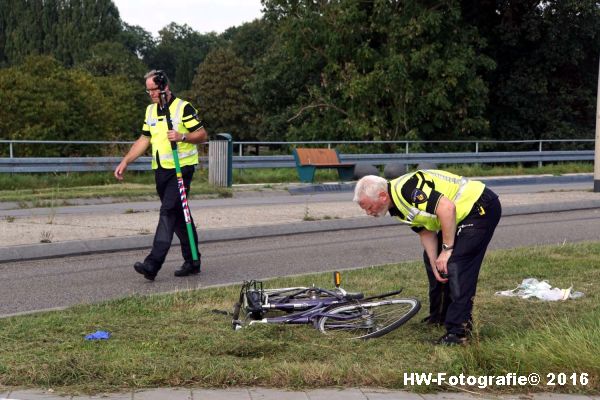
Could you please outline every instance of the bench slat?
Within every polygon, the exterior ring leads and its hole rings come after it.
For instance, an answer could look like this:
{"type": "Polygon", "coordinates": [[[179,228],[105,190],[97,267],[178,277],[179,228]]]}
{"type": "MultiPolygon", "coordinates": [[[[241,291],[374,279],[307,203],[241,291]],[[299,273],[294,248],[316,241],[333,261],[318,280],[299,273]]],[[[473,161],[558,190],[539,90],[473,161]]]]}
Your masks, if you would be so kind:
{"type": "Polygon", "coordinates": [[[333,149],[321,148],[295,148],[293,151],[296,162],[296,166],[301,182],[312,182],[314,178],[314,173],[317,168],[330,168],[337,169],[340,180],[352,180],[355,163],[340,163],[337,151],[333,149]]]}
{"type": "Polygon", "coordinates": [[[340,164],[336,150],[330,149],[321,149],[301,148],[297,148],[296,150],[298,154],[299,160],[302,165],[313,165],[336,164],[340,164]]]}
{"type": "Polygon", "coordinates": [[[312,163],[308,164],[305,165],[307,165],[323,167],[329,167],[333,168],[338,167],[352,167],[356,164],[350,163],[312,163]]]}

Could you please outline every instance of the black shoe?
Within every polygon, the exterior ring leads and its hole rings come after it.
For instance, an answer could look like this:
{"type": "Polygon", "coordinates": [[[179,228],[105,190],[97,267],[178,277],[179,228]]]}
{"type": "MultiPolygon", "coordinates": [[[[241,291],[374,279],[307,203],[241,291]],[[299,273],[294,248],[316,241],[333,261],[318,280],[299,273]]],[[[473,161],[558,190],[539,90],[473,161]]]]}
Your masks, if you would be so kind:
{"type": "Polygon", "coordinates": [[[188,276],[194,274],[199,274],[201,269],[201,265],[200,261],[195,261],[197,262],[185,262],[180,268],[180,269],[174,271],[174,275],[177,277],[183,277],[188,276]]]}
{"type": "Polygon", "coordinates": [[[443,325],[443,320],[440,319],[440,317],[430,315],[426,317],[421,320],[421,323],[428,325],[441,326],[443,325]]]}
{"type": "Polygon", "coordinates": [[[450,346],[459,345],[463,345],[467,344],[468,340],[466,336],[464,335],[460,335],[452,333],[447,333],[439,339],[439,340],[435,343],[439,345],[450,346]]]}
{"type": "Polygon", "coordinates": [[[135,262],[134,267],[135,271],[143,275],[147,280],[154,281],[155,278],[157,274],[152,267],[145,263],[141,262],[135,262]]]}

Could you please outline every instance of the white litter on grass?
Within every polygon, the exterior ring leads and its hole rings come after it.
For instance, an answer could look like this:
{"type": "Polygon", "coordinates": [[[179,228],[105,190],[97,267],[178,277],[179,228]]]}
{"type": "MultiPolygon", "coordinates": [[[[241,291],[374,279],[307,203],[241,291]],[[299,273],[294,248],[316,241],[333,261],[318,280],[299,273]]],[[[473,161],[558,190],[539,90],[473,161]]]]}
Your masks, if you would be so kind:
{"type": "Polygon", "coordinates": [[[539,281],[534,278],[525,278],[517,288],[510,290],[496,292],[495,295],[514,297],[520,297],[526,299],[533,297],[536,297],[542,300],[549,301],[555,301],[571,299],[576,299],[584,296],[584,293],[572,290],[572,286],[566,289],[554,288],[546,281],[539,281]]]}

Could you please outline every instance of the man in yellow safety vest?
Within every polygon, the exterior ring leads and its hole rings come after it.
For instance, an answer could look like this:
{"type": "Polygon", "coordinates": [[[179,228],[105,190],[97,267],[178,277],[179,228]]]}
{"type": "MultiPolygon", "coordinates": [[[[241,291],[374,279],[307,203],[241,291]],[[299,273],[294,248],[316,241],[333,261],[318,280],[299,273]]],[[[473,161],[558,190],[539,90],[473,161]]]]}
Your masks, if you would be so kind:
{"type": "MultiPolygon", "coordinates": [[[[141,136],[137,139],[115,170],[113,175],[121,181],[129,164],[145,153],[148,147],[152,145],[152,165],[155,175],[156,189],[161,201],[160,215],[151,251],[144,261],[135,263],[134,270],[149,280],[154,280],[164,261],[171,245],[173,234],[177,235],[181,243],[181,249],[184,262],[181,268],[175,271],[175,276],[185,276],[200,273],[200,256],[197,262],[193,261],[189,238],[187,234],[185,219],[178,187],[171,142],[177,142],[179,160],[186,193],[190,194],[190,185],[198,159],[197,144],[207,141],[208,137],[204,125],[195,108],[188,102],[176,97],[170,89],[168,79],[163,71],[152,70],[145,75],[146,90],[152,102],[147,108],[141,136]],[[167,104],[161,104],[161,85],[165,81],[164,90],[166,94],[167,104]],[[173,128],[169,131],[166,119],[166,110],[168,106],[173,128]]],[[[196,229],[192,219],[193,236],[197,246],[198,239],[196,229]]]]}
{"type": "Polygon", "coordinates": [[[488,245],[501,216],[501,206],[497,195],[482,183],[441,170],[418,170],[390,181],[374,175],[365,176],[356,183],[354,201],[371,216],[382,216],[388,213],[411,227],[419,236],[424,249],[423,255],[429,281],[430,315],[423,321],[433,324],[444,324],[448,332],[436,342],[443,345],[466,344],[471,327],[473,302],[480,268],[488,245]]]}

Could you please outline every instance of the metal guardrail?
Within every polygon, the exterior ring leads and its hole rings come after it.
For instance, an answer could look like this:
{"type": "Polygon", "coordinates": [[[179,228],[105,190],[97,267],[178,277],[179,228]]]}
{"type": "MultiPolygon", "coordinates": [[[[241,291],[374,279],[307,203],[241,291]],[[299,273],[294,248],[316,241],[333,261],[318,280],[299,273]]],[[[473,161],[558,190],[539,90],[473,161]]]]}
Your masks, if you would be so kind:
{"type": "MultiPolygon", "coordinates": [[[[246,142],[232,142],[238,156],[244,156],[244,147],[262,147],[293,146],[298,147],[302,146],[315,147],[326,147],[330,148],[337,145],[403,145],[405,154],[410,153],[411,146],[439,144],[443,145],[456,144],[472,145],[475,153],[479,152],[484,145],[489,148],[490,145],[505,144],[524,144],[529,145],[541,152],[544,150],[544,145],[566,143],[594,143],[596,139],[534,139],[530,140],[410,140],[388,141],[292,141],[246,142]]],[[[15,145],[21,144],[26,145],[36,144],[47,145],[131,145],[134,141],[76,141],[54,140],[12,140],[0,139],[0,145],[8,145],[9,157],[11,158],[15,157],[15,145]]]]}
{"type": "Polygon", "coordinates": [[[292,146],[299,147],[308,145],[311,146],[332,148],[332,146],[341,145],[400,145],[404,147],[404,153],[409,154],[411,146],[426,144],[426,145],[437,144],[447,145],[448,144],[461,144],[473,146],[473,152],[479,152],[484,145],[487,146],[501,144],[522,144],[531,145],[539,151],[544,151],[544,144],[577,143],[593,143],[596,139],[533,139],[529,140],[410,140],[388,141],[292,141],[286,142],[282,141],[260,142],[234,142],[233,144],[237,149],[237,153],[240,157],[244,155],[244,146],[248,147],[255,146],[292,146]]]}
{"type": "MultiPolygon", "coordinates": [[[[385,165],[390,163],[411,164],[417,164],[423,162],[430,162],[438,164],[481,163],[544,162],[567,161],[594,161],[594,150],[581,150],[579,151],[538,151],[504,152],[450,153],[420,153],[370,154],[340,154],[340,160],[349,163],[365,163],[373,165],[385,165]]],[[[14,158],[0,158],[0,172],[11,173],[104,171],[114,170],[120,161],[122,157],[74,157],[14,158]]],[[[275,156],[233,156],[233,169],[260,168],[274,168],[295,167],[295,163],[292,155],[279,155],[275,156]]],[[[151,157],[140,157],[127,168],[131,170],[151,170],[151,157]]],[[[200,164],[204,167],[208,167],[208,157],[200,157],[200,164]]]]}

